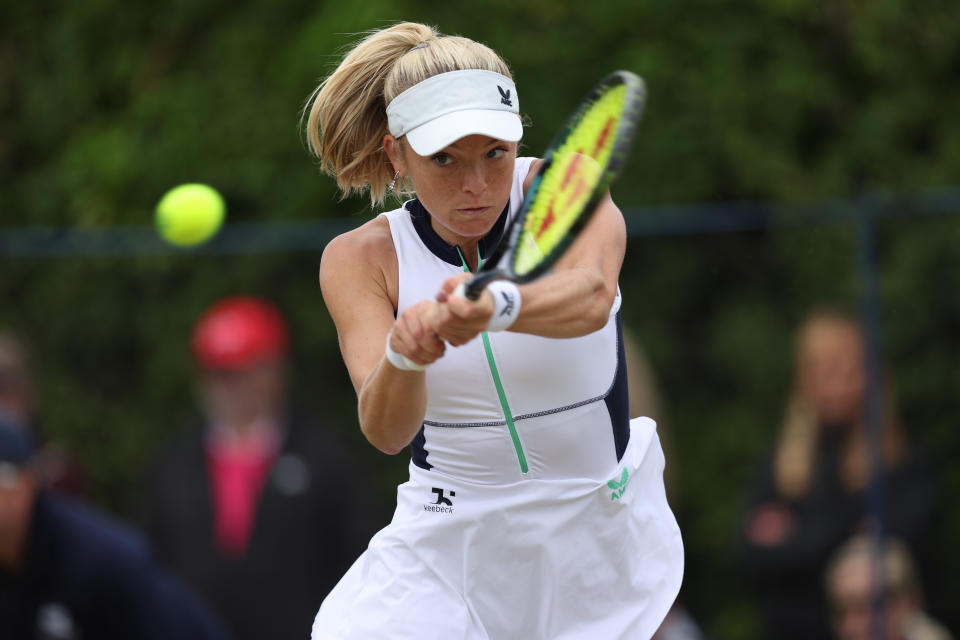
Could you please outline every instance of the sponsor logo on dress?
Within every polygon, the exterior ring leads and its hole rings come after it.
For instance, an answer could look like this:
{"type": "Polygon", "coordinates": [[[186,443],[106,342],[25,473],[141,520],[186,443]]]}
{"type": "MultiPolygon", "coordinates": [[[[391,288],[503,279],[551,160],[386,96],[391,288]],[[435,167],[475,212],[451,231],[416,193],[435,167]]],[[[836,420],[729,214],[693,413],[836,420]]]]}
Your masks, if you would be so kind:
{"type": "Polygon", "coordinates": [[[424,504],[424,510],[427,511],[441,513],[453,513],[453,503],[452,498],[456,496],[455,491],[451,490],[448,493],[448,497],[444,495],[444,490],[441,488],[433,487],[432,491],[436,496],[436,501],[429,504],[424,504]]]}
{"type": "Polygon", "coordinates": [[[628,470],[624,468],[619,481],[617,479],[613,479],[607,482],[607,486],[612,490],[610,501],[615,501],[622,497],[623,494],[629,481],[629,475],[628,470]]]}

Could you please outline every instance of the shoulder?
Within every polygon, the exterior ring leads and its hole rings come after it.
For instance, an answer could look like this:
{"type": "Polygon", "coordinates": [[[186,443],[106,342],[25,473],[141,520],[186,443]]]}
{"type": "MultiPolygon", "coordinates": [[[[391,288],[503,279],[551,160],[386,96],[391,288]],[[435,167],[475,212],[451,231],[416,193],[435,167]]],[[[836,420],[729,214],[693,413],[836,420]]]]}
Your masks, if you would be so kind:
{"type": "Polygon", "coordinates": [[[44,498],[50,525],[66,536],[66,546],[73,550],[68,556],[78,560],[82,557],[98,559],[96,567],[101,568],[108,566],[137,566],[146,563],[151,555],[149,545],[144,536],[131,526],[70,497],[50,494],[44,498]]]}
{"type": "Polygon", "coordinates": [[[358,227],[342,234],[331,240],[324,249],[321,260],[321,268],[346,260],[353,262],[362,257],[373,258],[387,254],[393,251],[393,242],[388,221],[385,216],[379,216],[358,227]]]}
{"type": "Polygon", "coordinates": [[[195,421],[177,432],[162,447],[160,452],[148,467],[151,476],[162,476],[165,480],[182,474],[184,467],[192,467],[204,462],[204,429],[199,422],[195,421]]]}
{"type": "Polygon", "coordinates": [[[395,307],[398,266],[396,254],[388,220],[382,215],[331,240],[323,251],[319,273],[319,281],[328,309],[337,304],[339,299],[355,300],[358,293],[369,292],[388,300],[395,307]]]}

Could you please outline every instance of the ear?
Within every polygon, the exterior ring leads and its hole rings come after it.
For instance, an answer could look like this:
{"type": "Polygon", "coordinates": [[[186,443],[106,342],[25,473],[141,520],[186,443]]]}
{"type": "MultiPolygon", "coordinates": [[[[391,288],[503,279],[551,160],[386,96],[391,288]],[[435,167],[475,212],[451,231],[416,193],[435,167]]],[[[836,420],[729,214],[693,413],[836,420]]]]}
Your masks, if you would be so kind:
{"type": "Polygon", "coordinates": [[[393,167],[394,171],[399,171],[401,176],[407,174],[406,166],[403,157],[402,146],[396,138],[389,134],[385,134],[382,145],[393,167]]]}

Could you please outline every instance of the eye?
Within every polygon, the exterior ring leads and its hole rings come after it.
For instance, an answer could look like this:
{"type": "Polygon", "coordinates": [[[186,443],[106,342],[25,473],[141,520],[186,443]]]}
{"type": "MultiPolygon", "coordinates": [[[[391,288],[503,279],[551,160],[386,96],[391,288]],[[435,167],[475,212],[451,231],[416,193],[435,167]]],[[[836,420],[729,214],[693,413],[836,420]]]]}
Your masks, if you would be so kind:
{"type": "Polygon", "coordinates": [[[448,166],[452,162],[452,158],[448,154],[444,153],[436,153],[431,159],[439,166],[448,166]]]}
{"type": "Polygon", "coordinates": [[[504,157],[507,152],[507,149],[503,147],[497,147],[492,149],[488,152],[487,157],[492,159],[496,159],[504,157]]]}

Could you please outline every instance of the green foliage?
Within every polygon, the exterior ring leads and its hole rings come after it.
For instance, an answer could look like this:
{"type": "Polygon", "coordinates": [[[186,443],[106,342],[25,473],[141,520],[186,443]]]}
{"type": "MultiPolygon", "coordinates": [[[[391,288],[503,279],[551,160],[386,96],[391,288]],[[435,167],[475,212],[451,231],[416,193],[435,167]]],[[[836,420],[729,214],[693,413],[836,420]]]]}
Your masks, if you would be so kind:
{"type": "MultiPolygon", "coordinates": [[[[420,20],[485,42],[504,54],[517,78],[523,112],[531,118],[523,153],[537,154],[581,95],[608,70],[628,67],[646,78],[651,96],[635,153],[614,194],[625,211],[652,204],[755,200],[794,204],[849,197],[873,190],[907,194],[955,182],[960,159],[960,23],[950,2],[809,3],[791,0],[739,3],[661,1],[592,3],[557,1],[450,3],[372,0],[362,3],[174,1],[159,8],[111,0],[76,3],[13,2],[0,6],[0,229],[34,225],[90,228],[150,224],[156,201],[170,186],[187,181],[211,183],[227,197],[228,223],[370,216],[366,201],[342,200],[306,152],[299,126],[304,100],[361,32],[403,19],[420,20]]],[[[665,426],[688,553],[685,598],[715,637],[756,637],[756,619],[733,552],[744,492],[756,458],[772,444],[789,384],[793,328],[807,308],[826,299],[856,306],[861,295],[856,228],[846,223],[705,236],[631,239],[623,272],[624,319],[647,349],[664,397],[665,426]]],[[[172,431],[188,424],[195,412],[186,342],[195,317],[218,296],[247,291],[275,299],[290,318],[296,345],[294,395],[297,402],[322,413],[360,448],[353,395],[315,279],[320,255],[308,253],[225,256],[185,252],[160,256],[0,260],[0,323],[21,329],[37,347],[43,422],[52,436],[75,451],[90,474],[96,500],[124,514],[134,511],[141,471],[172,431]]],[[[960,473],[948,464],[956,439],[960,309],[960,218],[944,215],[883,220],[878,237],[885,356],[895,372],[901,413],[912,437],[938,454],[943,506],[960,498],[960,473]]],[[[386,494],[403,474],[403,456],[378,464],[386,494]]],[[[945,515],[942,546],[960,537],[960,515],[945,515]]],[[[944,576],[960,569],[948,553],[944,576]]]]}

